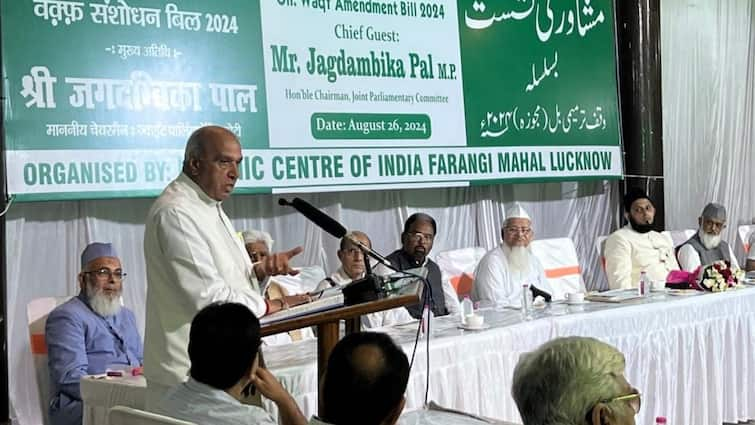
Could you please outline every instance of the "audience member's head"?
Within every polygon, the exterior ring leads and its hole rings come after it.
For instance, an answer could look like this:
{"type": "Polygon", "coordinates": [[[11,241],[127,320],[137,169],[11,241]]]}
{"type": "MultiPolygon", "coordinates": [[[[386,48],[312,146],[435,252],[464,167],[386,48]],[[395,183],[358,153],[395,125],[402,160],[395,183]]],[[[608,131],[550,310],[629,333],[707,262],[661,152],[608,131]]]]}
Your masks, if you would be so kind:
{"type": "Polygon", "coordinates": [[[718,247],[721,241],[721,233],[726,227],[727,216],[725,207],[717,203],[709,203],[704,208],[701,215],[698,220],[699,226],[698,234],[701,242],[706,249],[713,249],[718,247]]]}
{"type": "Polygon", "coordinates": [[[629,384],[624,376],[625,361],[622,353],[612,346],[592,338],[578,337],[557,338],[544,344],[535,351],[522,355],[514,371],[512,394],[521,415],[524,425],[630,425],[635,423],[634,418],[639,411],[641,400],[638,391],[629,384]]]}
{"type": "Polygon", "coordinates": [[[646,233],[655,229],[654,218],[656,210],[654,204],[648,195],[641,188],[630,188],[624,196],[624,202],[625,216],[634,230],[640,233],[646,233]]]}
{"type": "Polygon", "coordinates": [[[189,339],[188,352],[191,363],[190,374],[195,380],[219,390],[227,390],[238,384],[242,389],[252,380],[258,364],[258,352],[261,342],[259,321],[247,307],[239,303],[219,302],[204,307],[192,320],[189,339]]]}
{"type": "Polygon", "coordinates": [[[406,220],[402,234],[402,248],[405,253],[412,257],[418,262],[423,262],[432,249],[435,236],[437,232],[437,228],[435,220],[429,215],[424,213],[414,213],[406,220]]]}
{"type": "Polygon", "coordinates": [[[238,166],[242,159],[242,152],[240,144],[235,134],[226,128],[215,126],[206,126],[193,131],[186,144],[183,165],[183,172],[201,188],[207,196],[217,201],[222,201],[230,196],[239,177],[239,171],[238,166]]]}
{"type": "Polygon", "coordinates": [[[122,270],[120,259],[112,244],[95,242],[88,245],[81,254],[81,271],[78,276],[79,286],[93,311],[104,317],[117,314],[120,310],[122,302],[122,282],[126,275],[122,270]]]}
{"type": "Polygon", "coordinates": [[[246,230],[242,234],[246,250],[252,262],[258,262],[264,260],[264,258],[270,255],[274,241],[269,233],[261,230],[246,230]]]}
{"type": "Polygon", "coordinates": [[[328,423],[336,425],[392,425],[398,420],[405,402],[404,396],[409,376],[409,365],[405,353],[386,335],[381,333],[364,332],[349,334],[337,344],[330,355],[322,384],[321,418],[328,423]]]}
{"type": "MultiPolygon", "coordinates": [[[[340,247],[337,254],[342,266],[344,272],[350,279],[359,279],[365,272],[364,254],[360,248],[348,238],[345,237],[340,240],[340,247]]],[[[371,248],[371,242],[369,238],[364,232],[358,231],[351,231],[348,236],[359,241],[367,247],[371,248]]]]}

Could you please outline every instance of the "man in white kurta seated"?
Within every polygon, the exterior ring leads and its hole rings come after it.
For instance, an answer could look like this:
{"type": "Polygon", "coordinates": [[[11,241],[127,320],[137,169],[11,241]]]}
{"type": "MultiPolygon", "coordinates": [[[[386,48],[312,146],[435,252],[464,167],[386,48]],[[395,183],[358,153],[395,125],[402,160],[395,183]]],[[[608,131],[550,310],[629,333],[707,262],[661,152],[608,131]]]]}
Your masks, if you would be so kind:
{"type": "MultiPolygon", "coordinates": [[[[365,259],[363,251],[348,238],[354,238],[366,246],[371,248],[371,242],[368,236],[364,233],[360,231],[353,231],[341,240],[340,244],[340,248],[337,253],[341,265],[337,271],[322,281],[318,286],[316,291],[322,290],[332,287],[340,287],[348,284],[355,280],[365,277],[365,259]]],[[[366,328],[380,327],[409,322],[414,320],[404,307],[399,307],[393,309],[376,312],[364,315],[361,318],[362,326],[366,328]]]]}
{"type": "Polygon", "coordinates": [[[491,301],[497,306],[505,306],[520,307],[522,300],[522,285],[527,284],[552,295],[553,291],[546,278],[544,270],[539,260],[532,253],[529,245],[534,236],[530,217],[521,205],[517,203],[506,212],[506,219],[501,230],[502,241],[501,245],[491,250],[482,258],[475,271],[475,279],[471,296],[474,301],[491,301]]]}
{"type": "Polygon", "coordinates": [[[670,271],[680,269],[674,254],[673,242],[670,237],[655,230],[654,219],[656,211],[652,201],[644,191],[638,188],[632,188],[625,194],[624,199],[625,217],[629,223],[609,236],[605,243],[604,256],[609,287],[613,289],[638,287],[641,272],[645,271],[650,279],[654,281],[664,281],[670,271]]]}
{"type": "Polygon", "coordinates": [[[692,273],[701,266],[706,266],[721,260],[728,261],[734,267],[739,267],[736,257],[729,244],[721,239],[721,233],[726,227],[726,210],[724,206],[716,203],[709,203],[704,209],[698,220],[699,228],[697,233],[679,248],[677,255],[681,269],[692,273]]]}

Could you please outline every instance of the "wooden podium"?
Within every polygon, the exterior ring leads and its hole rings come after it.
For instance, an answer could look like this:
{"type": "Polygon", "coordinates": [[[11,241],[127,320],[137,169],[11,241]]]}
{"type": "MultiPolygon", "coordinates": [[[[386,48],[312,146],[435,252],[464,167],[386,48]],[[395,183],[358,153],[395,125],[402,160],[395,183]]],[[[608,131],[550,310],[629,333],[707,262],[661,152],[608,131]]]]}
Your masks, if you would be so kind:
{"type": "Polygon", "coordinates": [[[361,316],[366,314],[414,304],[421,302],[423,286],[422,281],[417,281],[404,287],[396,294],[377,300],[349,306],[344,306],[320,312],[282,320],[261,326],[261,335],[266,336],[290,331],[311,326],[316,326],[318,335],[318,380],[326,369],[329,355],[340,338],[339,329],[339,323],[342,319],[346,325],[346,334],[360,331],[361,316]]]}

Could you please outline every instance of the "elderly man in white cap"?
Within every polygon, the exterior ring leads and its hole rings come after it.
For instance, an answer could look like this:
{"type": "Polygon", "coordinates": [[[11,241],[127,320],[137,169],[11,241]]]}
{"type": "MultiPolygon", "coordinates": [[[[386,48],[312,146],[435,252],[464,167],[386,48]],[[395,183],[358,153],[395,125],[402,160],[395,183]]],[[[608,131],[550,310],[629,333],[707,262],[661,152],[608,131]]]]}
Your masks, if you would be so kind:
{"type": "Polygon", "coordinates": [[[53,395],[49,408],[50,420],[53,425],[82,424],[82,403],[79,382],[83,375],[105,373],[108,365],[140,366],[143,360],[143,344],[138,332],[134,314],[128,309],[121,306],[122,282],[126,275],[116,252],[110,243],[90,243],[81,255],[81,271],[78,276],[80,294],[54,309],[49,315],[46,322],[45,337],[48,351],[50,379],[53,395]]]}
{"type": "Polygon", "coordinates": [[[529,245],[533,239],[534,233],[531,224],[531,218],[521,205],[517,203],[506,211],[506,218],[501,230],[502,244],[487,253],[481,260],[475,272],[475,280],[472,292],[472,299],[476,301],[491,301],[497,306],[521,306],[522,294],[522,285],[527,284],[532,288],[534,293],[546,292],[549,296],[553,292],[545,276],[544,270],[539,260],[532,254],[529,245]]]}
{"type": "Polygon", "coordinates": [[[677,253],[678,259],[682,270],[693,272],[699,267],[709,265],[717,261],[724,260],[729,262],[734,267],[740,267],[731,248],[726,242],[721,240],[721,233],[726,226],[726,210],[723,205],[715,203],[709,203],[704,208],[701,215],[698,219],[699,229],[697,233],[680,247],[677,253]]]}

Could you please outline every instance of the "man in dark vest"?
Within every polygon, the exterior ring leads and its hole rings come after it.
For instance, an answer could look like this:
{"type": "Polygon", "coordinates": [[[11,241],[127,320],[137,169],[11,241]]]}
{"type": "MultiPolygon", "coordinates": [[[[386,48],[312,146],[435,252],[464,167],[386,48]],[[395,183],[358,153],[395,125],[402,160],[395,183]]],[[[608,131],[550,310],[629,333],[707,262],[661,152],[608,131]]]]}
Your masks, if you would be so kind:
{"type": "MultiPolygon", "coordinates": [[[[402,248],[392,253],[386,257],[398,270],[405,270],[420,267],[426,267],[428,272],[427,277],[432,295],[431,306],[434,316],[441,316],[449,314],[456,314],[460,312],[458,297],[447,276],[443,276],[439,266],[427,257],[432,249],[437,229],[435,220],[427,214],[421,213],[415,213],[406,220],[401,237],[402,243],[402,248]]],[[[415,318],[420,318],[422,314],[422,303],[406,307],[410,314],[415,318]]]]}
{"type": "Polygon", "coordinates": [[[707,266],[714,262],[722,260],[729,261],[733,267],[739,267],[735,256],[729,245],[721,239],[721,233],[726,226],[726,208],[718,203],[709,203],[704,209],[698,220],[699,228],[698,232],[678,249],[677,256],[682,269],[689,272],[694,272],[700,266],[707,266]]]}

